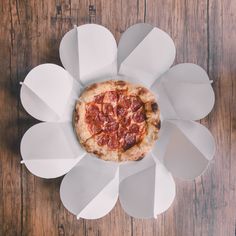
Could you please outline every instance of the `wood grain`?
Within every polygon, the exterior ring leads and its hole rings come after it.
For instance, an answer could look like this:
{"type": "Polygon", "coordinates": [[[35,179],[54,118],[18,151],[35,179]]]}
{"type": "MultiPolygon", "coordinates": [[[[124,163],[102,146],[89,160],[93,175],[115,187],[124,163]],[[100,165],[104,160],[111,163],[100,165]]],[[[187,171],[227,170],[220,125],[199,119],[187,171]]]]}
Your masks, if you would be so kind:
{"type": "Polygon", "coordinates": [[[26,0],[0,0],[0,14],[1,18],[0,33],[0,190],[0,235],[31,235],[35,236],[48,235],[126,235],[190,236],[194,235],[211,236],[235,236],[236,206],[236,85],[235,79],[236,71],[236,1],[232,0],[132,0],[52,0],[48,1],[26,0]],[[38,122],[26,114],[19,101],[19,83],[33,67],[39,64],[49,62],[60,64],[58,49],[61,38],[74,24],[97,23],[104,25],[112,32],[118,42],[122,33],[131,25],[139,22],[147,22],[159,27],[171,35],[176,45],[177,55],[175,63],[190,62],[197,63],[208,71],[210,78],[214,80],[213,86],[216,96],[216,104],[210,115],[200,122],[210,129],[216,139],[217,151],[215,158],[203,175],[192,182],[187,182],[176,179],[177,187],[177,195],[174,203],[170,209],[165,213],[152,220],[142,220],[134,219],[125,214],[119,203],[108,215],[101,219],[95,220],[78,220],[65,209],[60,201],[59,190],[61,178],[53,180],[44,180],[31,175],[20,163],[19,145],[22,136],[27,129],[38,122]]]}

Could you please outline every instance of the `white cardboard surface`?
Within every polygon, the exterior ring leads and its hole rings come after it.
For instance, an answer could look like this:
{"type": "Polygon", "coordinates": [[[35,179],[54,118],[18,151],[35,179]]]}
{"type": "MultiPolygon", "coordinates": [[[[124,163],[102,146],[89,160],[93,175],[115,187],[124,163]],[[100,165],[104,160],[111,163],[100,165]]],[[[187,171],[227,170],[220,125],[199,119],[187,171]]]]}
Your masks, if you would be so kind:
{"type": "Polygon", "coordinates": [[[63,114],[69,99],[71,93],[73,88],[73,78],[62,67],[52,64],[43,64],[36,67],[30,71],[24,80],[20,95],[22,104],[29,113],[31,115],[37,119],[44,121],[58,121],[63,114]]]}
{"type": "Polygon", "coordinates": [[[209,162],[213,157],[215,153],[215,144],[214,139],[208,129],[198,123],[191,121],[182,121],[173,120],[169,121],[164,121],[159,135],[159,139],[156,143],[152,151],[153,155],[158,159],[162,161],[169,171],[175,176],[180,178],[187,179],[191,180],[200,175],[201,175],[206,168],[209,162]]]}
{"type": "Polygon", "coordinates": [[[59,115],[51,108],[47,105],[47,103],[43,101],[40,97],[29,88],[26,84],[22,83],[21,86],[20,97],[21,95],[21,102],[25,110],[31,115],[35,118],[39,120],[46,121],[56,121],[60,119],[59,115]]]}
{"type": "Polygon", "coordinates": [[[118,198],[118,190],[119,182],[118,169],[118,165],[115,163],[103,161],[91,156],[88,153],[83,160],[78,163],[64,178],[61,184],[60,193],[61,199],[65,207],[79,218],[82,217],[82,218],[91,219],[99,218],[107,214],[114,206],[118,198]]]}
{"type": "MultiPolygon", "coordinates": [[[[137,218],[150,218],[155,217],[159,214],[168,209],[173,201],[175,196],[175,184],[173,179],[171,175],[161,163],[157,161],[157,162],[145,169],[138,172],[134,173],[128,177],[121,181],[120,185],[119,194],[119,198],[122,206],[125,211],[130,215],[137,218]]],[[[125,164],[123,168],[126,168],[125,164]]]]}
{"type": "Polygon", "coordinates": [[[182,63],[184,64],[179,64],[173,67],[162,76],[161,80],[157,80],[153,85],[151,89],[154,93],[158,94],[158,100],[160,107],[162,113],[163,119],[175,119],[194,120],[198,120],[204,118],[212,109],[214,105],[215,99],[214,92],[212,88],[211,83],[208,76],[204,70],[200,67],[194,64],[188,63],[182,63]]]}
{"type": "Polygon", "coordinates": [[[133,25],[126,30],[122,35],[119,41],[118,48],[118,54],[117,58],[118,68],[119,69],[121,64],[131,53],[143,40],[154,27],[152,25],[144,23],[140,23],[133,25]]]}
{"type": "Polygon", "coordinates": [[[77,26],[75,26],[72,30],[68,31],[63,37],[60,43],[59,52],[61,61],[64,67],[72,76],[75,79],[79,82],[82,82],[80,81],[79,64],[79,58],[78,43],[77,30],[77,26]]]}
{"type": "Polygon", "coordinates": [[[119,176],[120,178],[120,182],[121,182],[128,177],[142,171],[151,167],[154,165],[155,165],[155,161],[154,161],[152,156],[149,152],[146,157],[139,161],[130,161],[122,163],[120,163],[120,172],[119,176]]]}
{"type": "Polygon", "coordinates": [[[73,88],[68,99],[67,98],[67,103],[63,113],[59,121],[61,122],[68,121],[72,121],[73,111],[74,113],[75,104],[78,99],[78,95],[82,92],[83,88],[82,86],[81,88],[81,84],[78,83],[77,80],[73,80],[73,88]]]}
{"type": "Polygon", "coordinates": [[[69,122],[65,123],[40,123],[35,125],[28,130],[24,135],[22,139],[20,148],[23,161],[22,161],[33,174],[45,178],[55,178],[65,174],[85,155],[85,152],[78,143],[77,139],[73,130],[72,124],[69,122]]]}
{"type": "Polygon", "coordinates": [[[60,49],[60,56],[64,67],[79,81],[84,85],[93,82],[95,78],[108,77],[117,74],[117,45],[115,40],[111,32],[104,27],[100,25],[94,24],[87,24],[77,27],[67,33],[63,38],[61,42],[60,49]]]}
{"type": "Polygon", "coordinates": [[[122,63],[120,67],[119,74],[125,75],[129,77],[137,79],[141,83],[148,87],[150,87],[157,78],[169,69],[173,62],[175,57],[175,47],[173,42],[169,35],[163,31],[157,28],[153,28],[146,36],[122,63]]]}
{"type": "Polygon", "coordinates": [[[83,25],[77,28],[78,38],[79,56],[80,78],[83,84],[87,84],[92,80],[97,77],[102,77],[107,76],[116,75],[117,71],[117,45],[115,40],[111,32],[104,27],[99,25],[93,24],[89,24],[87,25],[83,25]]]}
{"type": "Polygon", "coordinates": [[[166,168],[164,165],[159,162],[156,163],[155,182],[156,186],[155,188],[155,192],[154,211],[154,219],[158,215],[164,212],[170,207],[174,200],[176,193],[175,182],[171,174],[166,168]]]}

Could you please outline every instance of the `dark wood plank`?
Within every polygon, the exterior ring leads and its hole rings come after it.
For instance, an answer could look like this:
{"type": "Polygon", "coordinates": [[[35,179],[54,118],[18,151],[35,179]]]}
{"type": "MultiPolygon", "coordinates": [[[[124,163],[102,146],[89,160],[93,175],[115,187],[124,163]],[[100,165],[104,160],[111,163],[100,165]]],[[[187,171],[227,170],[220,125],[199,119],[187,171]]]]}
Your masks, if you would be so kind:
{"type": "Polygon", "coordinates": [[[210,235],[235,235],[235,225],[236,193],[235,189],[236,185],[236,166],[235,153],[236,147],[235,132],[235,118],[236,114],[235,105],[235,77],[236,67],[235,63],[236,59],[236,29],[235,25],[236,15],[236,1],[215,1],[209,0],[209,75],[215,80],[214,87],[216,95],[216,103],[213,112],[209,118],[210,127],[216,139],[217,147],[217,154],[209,174],[208,182],[209,180],[208,191],[208,206],[207,210],[209,217],[209,224],[204,226],[204,232],[210,232],[210,235]]]}
{"type": "Polygon", "coordinates": [[[17,63],[16,36],[15,25],[19,23],[16,17],[17,13],[8,1],[0,1],[0,8],[1,15],[0,40],[1,50],[0,63],[0,112],[1,116],[0,121],[0,194],[0,235],[20,235],[22,230],[21,217],[22,208],[21,175],[21,170],[19,162],[19,154],[18,150],[19,146],[18,129],[17,125],[18,109],[18,99],[16,99],[17,81],[15,76],[17,72],[17,63]]]}
{"type": "MultiPolygon", "coordinates": [[[[49,62],[60,64],[58,53],[58,48],[60,40],[64,33],[73,26],[74,21],[82,22],[86,17],[82,17],[78,20],[78,15],[72,17],[70,9],[70,1],[61,3],[59,2],[22,1],[18,2],[13,1],[8,4],[12,10],[12,20],[15,24],[11,26],[14,39],[12,43],[13,52],[11,53],[12,63],[9,65],[12,71],[11,78],[13,82],[13,88],[15,88],[15,103],[17,103],[19,94],[19,89],[18,82],[23,79],[30,69],[39,64],[49,62]]],[[[21,198],[21,204],[18,208],[13,198],[11,203],[14,211],[19,209],[21,213],[20,227],[19,231],[12,222],[9,228],[17,230],[17,233],[7,234],[5,230],[3,235],[40,235],[56,235],[73,234],[75,229],[81,235],[84,231],[84,221],[78,221],[70,214],[65,210],[60,201],[59,194],[60,179],[51,181],[43,180],[34,176],[28,172],[24,166],[22,166],[22,177],[20,174],[21,168],[19,162],[21,158],[17,150],[17,158],[14,159],[18,169],[12,176],[18,180],[21,178],[21,191],[14,196],[21,198]]],[[[17,143],[17,149],[19,149],[19,141],[24,132],[36,121],[32,120],[25,112],[21,106],[19,112],[8,116],[15,120],[15,124],[19,123],[19,134],[17,143]]],[[[16,221],[13,213],[9,219],[16,221]]],[[[5,165],[6,170],[14,170],[13,168],[9,168],[5,165]]],[[[12,194],[17,190],[16,186],[12,194]]],[[[3,218],[8,215],[4,213],[3,218]]],[[[14,135],[18,135],[17,130],[14,135]]]]}

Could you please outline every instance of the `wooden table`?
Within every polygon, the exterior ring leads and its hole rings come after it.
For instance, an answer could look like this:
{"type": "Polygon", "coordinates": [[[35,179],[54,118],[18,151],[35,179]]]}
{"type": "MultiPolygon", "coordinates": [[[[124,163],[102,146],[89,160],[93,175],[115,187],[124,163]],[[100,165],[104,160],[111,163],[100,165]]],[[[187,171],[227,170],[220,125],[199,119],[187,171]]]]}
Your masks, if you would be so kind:
{"type": "Polygon", "coordinates": [[[0,0],[0,7],[1,24],[0,29],[0,235],[6,236],[27,235],[33,236],[50,235],[107,235],[111,236],[122,235],[127,236],[131,235],[186,236],[194,235],[231,236],[235,235],[236,197],[236,59],[236,0],[113,0],[56,0],[52,1],[22,0],[0,0]],[[176,45],[177,55],[175,63],[188,62],[196,63],[203,67],[214,81],[213,85],[216,96],[215,106],[210,115],[201,122],[209,128],[216,139],[217,151],[215,158],[204,175],[191,182],[187,182],[176,179],[177,187],[177,195],[174,203],[170,209],[156,219],[146,220],[140,220],[132,218],[125,214],[119,203],[107,216],[98,220],[78,220],[63,207],[59,197],[59,188],[62,178],[51,180],[43,180],[32,175],[20,162],[19,144],[23,133],[37,121],[26,114],[19,101],[19,83],[33,67],[39,64],[48,62],[60,64],[58,48],[62,36],[75,24],[79,25],[90,22],[95,22],[103,25],[110,29],[118,42],[122,33],[131,25],[138,22],[147,22],[159,27],[171,35],[176,45]]]}

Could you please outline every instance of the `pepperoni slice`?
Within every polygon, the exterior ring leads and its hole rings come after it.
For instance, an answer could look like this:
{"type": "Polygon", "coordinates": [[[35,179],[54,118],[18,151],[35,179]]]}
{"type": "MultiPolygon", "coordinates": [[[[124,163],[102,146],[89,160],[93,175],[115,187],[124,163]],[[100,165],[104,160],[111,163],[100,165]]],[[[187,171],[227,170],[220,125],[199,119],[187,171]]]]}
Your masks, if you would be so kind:
{"type": "Polygon", "coordinates": [[[104,122],[103,121],[102,122],[99,116],[101,114],[99,113],[96,115],[91,115],[86,113],[85,118],[86,123],[91,124],[92,123],[96,123],[100,125],[104,122]]]}
{"type": "Polygon", "coordinates": [[[96,105],[92,103],[91,105],[91,103],[87,105],[86,109],[86,113],[92,116],[97,115],[98,115],[99,111],[99,109],[96,105]]]}
{"type": "Polygon", "coordinates": [[[91,135],[97,134],[102,131],[101,125],[97,123],[91,123],[89,126],[90,133],[93,134],[91,135]]]}
{"type": "Polygon", "coordinates": [[[107,132],[112,132],[117,130],[119,126],[119,124],[118,123],[114,121],[115,122],[110,122],[105,124],[104,131],[107,132]]]}
{"type": "Polygon", "coordinates": [[[118,96],[116,91],[109,91],[107,92],[106,92],[104,97],[103,102],[108,103],[110,103],[117,102],[118,96]]]}
{"type": "Polygon", "coordinates": [[[123,127],[119,127],[117,134],[118,134],[118,138],[120,139],[124,138],[127,131],[128,130],[123,127]]]}
{"type": "Polygon", "coordinates": [[[114,114],[113,106],[111,104],[107,103],[103,104],[103,110],[104,114],[114,114]]]}
{"type": "Polygon", "coordinates": [[[126,97],[124,100],[124,104],[125,108],[129,109],[128,108],[131,106],[131,100],[130,99],[126,97]]]}
{"type": "Polygon", "coordinates": [[[124,108],[128,109],[131,105],[131,99],[129,97],[125,96],[120,96],[119,102],[124,108]]]}
{"type": "Polygon", "coordinates": [[[117,98],[120,102],[124,97],[126,97],[127,90],[125,89],[121,89],[116,91],[118,96],[117,97],[117,98]]]}
{"type": "Polygon", "coordinates": [[[109,136],[109,140],[107,144],[108,147],[112,149],[117,149],[119,146],[118,137],[117,139],[117,134],[115,133],[111,133],[109,136]]]}
{"type": "Polygon", "coordinates": [[[117,92],[115,91],[109,91],[108,94],[108,96],[111,102],[113,102],[117,101],[118,95],[117,97],[117,92]]]}
{"type": "Polygon", "coordinates": [[[133,120],[138,123],[140,123],[144,121],[145,121],[146,117],[145,113],[143,109],[140,109],[140,110],[136,112],[133,116],[133,120]]]}
{"type": "Polygon", "coordinates": [[[98,115],[100,121],[104,123],[104,122],[108,122],[109,120],[108,116],[107,116],[102,112],[101,111],[98,115]]]}
{"type": "Polygon", "coordinates": [[[111,122],[115,121],[115,120],[114,116],[110,115],[108,115],[108,121],[111,122]]]}
{"type": "Polygon", "coordinates": [[[117,115],[120,116],[124,116],[128,113],[126,109],[122,106],[121,105],[117,105],[116,111],[117,109],[117,115]]]}
{"type": "Polygon", "coordinates": [[[93,123],[96,116],[97,115],[94,116],[87,113],[86,113],[85,117],[85,121],[88,123],[93,123]]]}
{"type": "Polygon", "coordinates": [[[94,97],[94,101],[99,104],[102,104],[103,102],[104,96],[103,92],[102,94],[97,95],[94,97]]]}
{"type": "Polygon", "coordinates": [[[135,134],[131,133],[127,133],[125,137],[125,141],[123,145],[123,149],[126,150],[127,150],[132,147],[136,144],[136,139],[135,134]]]}
{"type": "Polygon", "coordinates": [[[105,134],[101,134],[103,135],[98,136],[97,141],[98,145],[101,146],[102,146],[107,144],[109,140],[109,135],[105,134]]]}
{"type": "Polygon", "coordinates": [[[130,132],[133,133],[138,133],[139,131],[139,126],[136,124],[132,124],[129,129],[130,132]]]}
{"type": "Polygon", "coordinates": [[[136,97],[135,96],[132,100],[131,109],[133,112],[137,111],[139,108],[143,106],[143,103],[140,98],[136,97]]]}
{"type": "Polygon", "coordinates": [[[103,123],[107,122],[111,122],[115,121],[115,120],[112,115],[106,114],[105,114],[102,112],[101,112],[98,114],[99,120],[102,124],[103,123]]]}
{"type": "MultiPolygon", "coordinates": [[[[146,118],[143,101],[137,96],[127,96],[127,90],[122,89],[115,91],[108,91],[104,93],[94,96],[94,101],[87,104],[86,107],[85,121],[88,123],[88,127],[89,131],[92,135],[97,135],[96,137],[97,145],[102,146],[106,145],[110,149],[115,150],[122,147],[124,151],[129,149],[142,139],[143,133],[146,129],[145,123],[142,123],[146,118]],[[128,111],[129,112],[134,113],[128,116],[128,111]],[[100,111],[100,107],[102,107],[102,111],[100,111]],[[141,123],[143,124],[136,124],[141,123]]],[[[156,109],[155,103],[152,107],[152,111],[156,109]]]]}
{"type": "Polygon", "coordinates": [[[94,117],[94,121],[99,123],[102,124],[103,123],[100,119],[99,115],[101,112],[99,114],[94,117]]]}
{"type": "Polygon", "coordinates": [[[131,118],[129,117],[123,117],[120,121],[121,126],[125,127],[129,126],[131,122],[131,118]]]}
{"type": "Polygon", "coordinates": [[[86,123],[88,123],[92,122],[93,117],[87,114],[86,113],[85,118],[86,123]]]}

